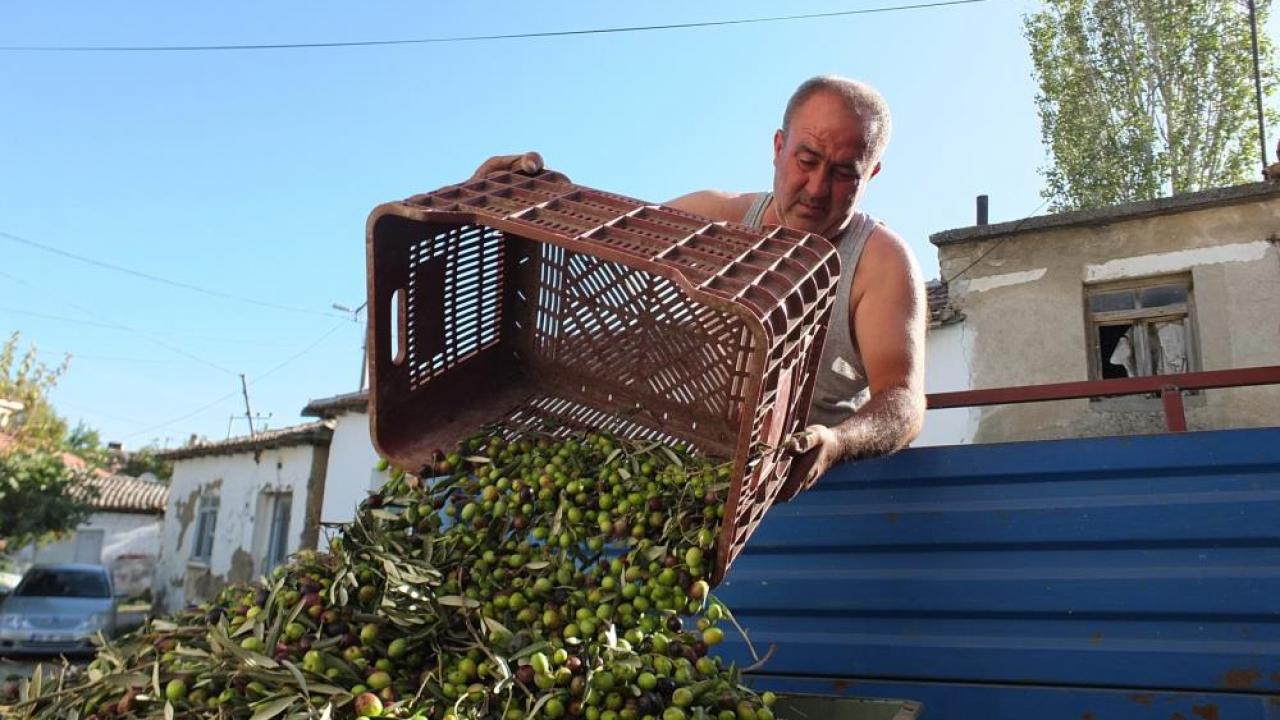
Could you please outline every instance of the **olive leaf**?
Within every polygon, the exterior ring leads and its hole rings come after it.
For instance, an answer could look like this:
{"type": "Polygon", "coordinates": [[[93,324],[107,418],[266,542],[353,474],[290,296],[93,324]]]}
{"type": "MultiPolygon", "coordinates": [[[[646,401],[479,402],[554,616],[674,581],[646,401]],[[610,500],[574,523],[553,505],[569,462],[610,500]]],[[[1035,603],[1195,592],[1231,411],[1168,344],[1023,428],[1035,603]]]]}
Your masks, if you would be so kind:
{"type": "Polygon", "coordinates": [[[255,711],[249,720],[270,720],[286,710],[296,703],[299,699],[296,695],[292,695],[265,700],[255,705],[255,711]]]}

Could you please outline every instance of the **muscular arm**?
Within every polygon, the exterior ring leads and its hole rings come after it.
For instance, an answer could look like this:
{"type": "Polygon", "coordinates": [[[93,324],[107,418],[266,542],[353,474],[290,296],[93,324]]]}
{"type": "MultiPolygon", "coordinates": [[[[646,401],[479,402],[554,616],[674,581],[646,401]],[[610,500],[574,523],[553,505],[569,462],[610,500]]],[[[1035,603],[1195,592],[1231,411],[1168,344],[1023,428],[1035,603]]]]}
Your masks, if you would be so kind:
{"type": "Polygon", "coordinates": [[[866,278],[869,282],[851,317],[851,332],[859,341],[859,348],[870,386],[871,398],[857,414],[834,428],[839,441],[839,460],[885,455],[902,449],[916,437],[922,428],[925,409],[924,364],[927,303],[919,270],[908,248],[901,239],[886,230],[882,241],[875,244],[871,267],[879,270],[866,278]]]}
{"type": "Polygon", "coordinates": [[[903,448],[921,432],[925,410],[924,363],[927,304],[919,270],[905,241],[883,227],[869,241],[854,284],[850,321],[868,378],[872,398],[853,416],[835,427],[811,426],[797,443],[798,457],[782,494],[784,499],[812,485],[828,469],[839,462],[888,454],[903,448]]]}

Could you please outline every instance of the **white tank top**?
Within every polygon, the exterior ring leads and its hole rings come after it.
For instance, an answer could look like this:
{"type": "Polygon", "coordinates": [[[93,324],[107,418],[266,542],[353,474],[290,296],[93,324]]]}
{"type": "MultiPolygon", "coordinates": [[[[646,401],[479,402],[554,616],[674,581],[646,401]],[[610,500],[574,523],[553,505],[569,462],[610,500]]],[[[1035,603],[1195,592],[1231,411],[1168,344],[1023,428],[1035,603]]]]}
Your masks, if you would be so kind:
{"type": "MultiPolygon", "coordinates": [[[[878,222],[868,214],[856,211],[845,230],[834,240],[841,263],[841,275],[838,281],[836,296],[821,357],[808,419],[808,424],[837,425],[853,415],[870,397],[866,374],[850,328],[849,305],[852,281],[865,244],[878,222]]],[[[772,199],[772,193],[761,193],[756,197],[741,223],[755,229],[760,229],[764,210],[772,199]]]]}

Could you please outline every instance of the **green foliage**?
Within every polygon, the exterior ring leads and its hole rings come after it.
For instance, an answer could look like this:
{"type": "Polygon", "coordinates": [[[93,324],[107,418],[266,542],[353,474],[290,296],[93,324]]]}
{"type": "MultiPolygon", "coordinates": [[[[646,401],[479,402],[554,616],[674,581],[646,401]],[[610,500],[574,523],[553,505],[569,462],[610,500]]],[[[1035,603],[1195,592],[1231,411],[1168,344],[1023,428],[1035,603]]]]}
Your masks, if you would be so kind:
{"type": "Polygon", "coordinates": [[[18,445],[51,451],[63,447],[67,434],[67,424],[55,411],[49,401],[48,396],[68,367],[67,359],[54,368],[39,362],[34,346],[23,352],[19,352],[20,335],[15,332],[0,347],[0,399],[19,402],[25,407],[4,431],[15,438],[18,445]]]}
{"type": "MultiPolygon", "coordinates": [[[[1056,211],[1089,208],[1259,180],[1250,32],[1247,10],[1236,0],[1044,0],[1043,9],[1027,17],[1024,25],[1040,90],[1037,99],[1044,141],[1052,163],[1041,171],[1047,183],[1043,193],[1056,211]]],[[[1259,40],[1265,94],[1272,96],[1278,81],[1270,40],[1261,32],[1259,40]]],[[[1259,27],[1265,23],[1271,0],[1257,2],[1259,27]]]]}
{"type": "Polygon", "coordinates": [[[102,460],[106,452],[99,452],[97,433],[81,425],[68,435],[67,423],[55,412],[48,396],[68,367],[67,361],[53,368],[39,362],[34,347],[19,353],[20,336],[14,332],[0,347],[0,398],[21,403],[24,407],[3,431],[12,438],[11,446],[0,451],[0,562],[6,552],[14,552],[31,543],[42,543],[74,529],[90,515],[96,490],[85,482],[87,473],[67,467],[62,458],[63,452],[73,452],[92,462],[102,460]]]}
{"type": "Polygon", "coordinates": [[[15,551],[33,542],[45,542],[78,526],[87,519],[92,510],[91,503],[95,496],[95,489],[85,482],[87,474],[66,467],[58,454],[36,449],[18,448],[0,454],[0,553],[15,551]]]}
{"type": "Polygon", "coordinates": [[[65,449],[84,460],[89,466],[99,468],[109,468],[113,459],[111,454],[101,441],[98,431],[80,422],[69,432],[64,443],[65,449]]]}
{"type": "Polygon", "coordinates": [[[166,482],[171,478],[173,468],[171,461],[165,461],[155,457],[159,449],[152,447],[145,447],[129,453],[125,462],[119,471],[120,474],[137,477],[149,472],[153,474],[159,479],[166,482]]]}
{"type": "MultiPolygon", "coordinates": [[[[52,367],[38,361],[35,346],[20,351],[21,335],[13,332],[0,347],[0,399],[20,402],[25,407],[3,432],[13,437],[18,447],[48,451],[66,451],[84,460],[90,467],[108,469],[118,460],[102,441],[98,431],[81,422],[69,430],[67,422],[57,414],[48,397],[69,367],[69,358],[52,367]]],[[[149,471],[164,481],[172,475],[171,463],[159,461],[155,456],[157,448],[147,447],[130,453],[114,472],[135,477],[149,471]]]]}

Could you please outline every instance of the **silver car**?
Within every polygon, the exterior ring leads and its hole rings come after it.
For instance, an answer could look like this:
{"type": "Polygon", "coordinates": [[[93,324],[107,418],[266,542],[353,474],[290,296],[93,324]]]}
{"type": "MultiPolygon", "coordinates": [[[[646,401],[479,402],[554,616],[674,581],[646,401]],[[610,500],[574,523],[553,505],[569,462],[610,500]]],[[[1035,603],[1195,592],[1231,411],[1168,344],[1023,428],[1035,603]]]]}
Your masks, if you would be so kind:
{"type": "Polygon", "coordinates": [[[107,638],[115,635],[117,620],[117,602],[110,573],[103,566],[87,564],[35,565],[25,573],[21,582],[0,606],[0,656],[75,654],[93,653],[92,639],[101,631],[107,638]]]}

